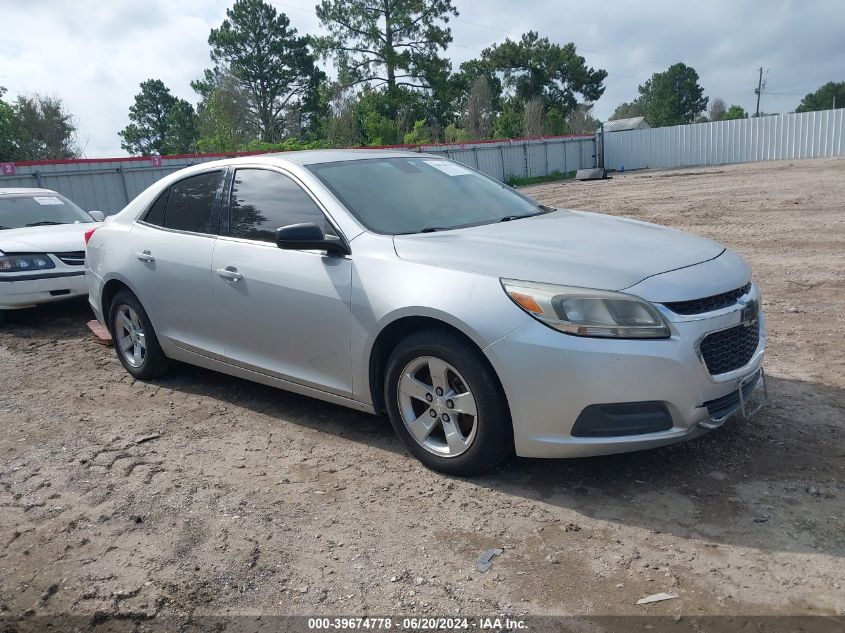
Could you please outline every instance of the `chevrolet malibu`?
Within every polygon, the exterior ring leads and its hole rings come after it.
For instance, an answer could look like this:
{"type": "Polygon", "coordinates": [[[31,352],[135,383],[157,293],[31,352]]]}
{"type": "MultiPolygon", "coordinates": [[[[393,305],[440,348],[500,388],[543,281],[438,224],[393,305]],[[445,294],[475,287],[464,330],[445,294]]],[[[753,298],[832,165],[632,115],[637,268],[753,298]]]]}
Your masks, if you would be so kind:
{"type": "Polygon", "coordinates": [[[92,227],[94,222],[103,220],[103,215],[97,211],[87,213],[65,197],[52,190],[25,188],[0,188],[0,320],[6,310],[31,307],[38,304],[63,300],[87,294],[87,286],[84,279],[84,233],[92,227]]]}
{"type": "Polygon", "coordinates": [[[488,469],[510,454],[533,457],[579,457],[645,449],[696,437],[723,424],[734,412],[751,413],[750,397],[762,400],[765,331],[758,290],[743,259],[716,242],[647,223],[579,211],[549,208],[468,167],[431,155],[407,152],[334,150],[243,157],[193,166],[157,182],[89,237],[85,270],[91,307],[112,334],[119,361],[134,378],[151,379],[164,373],[171,358],[372,413],[386,412],[407,450],[429,467],[452,474],[472,474],[488,469]]]}

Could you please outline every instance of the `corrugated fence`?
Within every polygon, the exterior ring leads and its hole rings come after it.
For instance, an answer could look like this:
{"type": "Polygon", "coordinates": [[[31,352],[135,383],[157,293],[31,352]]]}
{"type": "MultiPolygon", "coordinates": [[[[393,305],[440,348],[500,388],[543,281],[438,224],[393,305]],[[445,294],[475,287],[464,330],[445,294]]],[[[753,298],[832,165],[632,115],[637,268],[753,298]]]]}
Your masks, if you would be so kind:
{"type": "MultiPolygon", "coordinates": [[[[132,157],[113,159],[89,159],[2,164],[0,171],[0,188],[17,187],[42,187],[58,191],[86,210],[99,210],[109,214],[115,213],[148,186],[169,173],[198,163],[216,160],[224,156],[218,154],[165,157],[132,157]]],[[[434,145],[400,149],[410,149],[441,155],[465,164],[502,181],[515,177],[534,177],[595,166],[595,138],[591,135],[455,144],[434,145]]]]}
{"type": "Polygon", "coordinates": [[[845,156],[845,140],[843,136],[845,109],[832,110],[667,127],[606,133],[603,140],[605,167],[610,170],[654,168],[667,168],[749,162],[754,161],[845,156]]]}
{"type": "MultiPolygon", "coordinates": [[[[608,133],[603,135],[604,166],[610,170],[697,166],[768,160],[845,156],[845,109],[608,133]]],[[[42,187],[59,191],[85,209],[114,213],[156,180],[176,170],[199,163],[218,159],[224,155],[190,155],[166,157],[137,157],[0,164],[0,187],[42,187]]],[[[596,137],[589,135],[406,147],[397,149],[410,149],[441,155],[479,170],[499,180],[563,173],[596,166],[596,137]]]]}

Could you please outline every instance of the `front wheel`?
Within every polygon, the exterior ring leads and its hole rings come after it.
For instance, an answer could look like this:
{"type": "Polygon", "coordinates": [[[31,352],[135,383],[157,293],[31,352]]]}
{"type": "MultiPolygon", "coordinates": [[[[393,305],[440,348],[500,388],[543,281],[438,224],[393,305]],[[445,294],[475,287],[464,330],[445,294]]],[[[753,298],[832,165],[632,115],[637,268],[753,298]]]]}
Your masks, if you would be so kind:
{"type": "Polygon", "coordinates": [[[151,323],[144,309],[135,295],[127,290],[122,290],[116,294],[109,310],[109,320],[113,342],[118,358],[128,373],[137,379],[146,380],[162,375],[167,367],[167,359],[160,346],[151,323]]]}
{"type": "Polygon", "coordinates": [[[426,330],[411,335],[399,343],[388,363],[384,388],[387,410],[394,429],[410,452],[428,467],[448,474],[463,475],[477,474],[494,467],[512,452],[512,429],[507,402],[493,371],[481,353],[459,336],[441,330],[426,330]]]}

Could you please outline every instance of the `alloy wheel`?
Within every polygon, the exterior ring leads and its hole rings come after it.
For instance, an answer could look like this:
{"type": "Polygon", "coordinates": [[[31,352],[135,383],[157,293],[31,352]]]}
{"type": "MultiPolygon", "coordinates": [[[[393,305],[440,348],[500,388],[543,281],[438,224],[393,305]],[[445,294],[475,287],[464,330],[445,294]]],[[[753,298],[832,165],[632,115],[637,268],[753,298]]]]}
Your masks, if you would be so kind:
{"type": "Polygon", "coordinates": [[[469,449],[477,435],[478,419],[476,401],[466,381],[453,366],[440,358],[427,356],[414,359],[403,370],[397,385],[399,407],[403,423],[413,439],[426,450],[441,457],[457,457],[469,449]]]}
{"type": "Polygon", "coordinates": [[[115,314],[115,329],[116,341],[119,352],[128,364],[136,368],[141,367],[146,359],[146,337],[143,325],[137,312],[129,305],[121,304],[115,314]]]}

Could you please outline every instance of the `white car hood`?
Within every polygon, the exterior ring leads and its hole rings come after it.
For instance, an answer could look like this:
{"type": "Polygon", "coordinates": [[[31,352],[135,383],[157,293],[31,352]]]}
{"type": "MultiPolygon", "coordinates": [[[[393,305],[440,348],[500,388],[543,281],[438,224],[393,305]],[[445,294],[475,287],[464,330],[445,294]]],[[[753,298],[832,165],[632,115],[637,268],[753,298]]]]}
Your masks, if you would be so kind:
{"type": "Polygon", "coordinates": [[[88,230],[97,226],[97,223],[79,223],[77,224],[69,224],[0,230],[0,252],[8,253],[29,252],[47,253],[60,252],[85,251],[84,233],[88,230]]]}
{"type": "Polygon", "coordinates": [[[578,211],[559,210],[554,212],[524,219],[433,233],[394,236],[394,245],[397,255],[406,260],[492,276],[608,290],[626,289],[654,275],[690,266],[716,258],[725,251],[725,247],[714,241],[657,225],[601,214],[578,211]]]}

